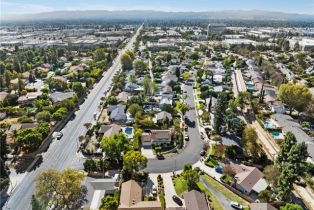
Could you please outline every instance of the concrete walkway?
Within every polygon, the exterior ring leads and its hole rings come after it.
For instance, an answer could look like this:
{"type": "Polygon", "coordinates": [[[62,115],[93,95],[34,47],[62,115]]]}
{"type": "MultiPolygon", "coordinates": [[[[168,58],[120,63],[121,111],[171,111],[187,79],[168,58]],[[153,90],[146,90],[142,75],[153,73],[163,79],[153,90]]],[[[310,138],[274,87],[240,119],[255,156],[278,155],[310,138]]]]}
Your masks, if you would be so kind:
{"type": "Polygon", "coordinates": [[[231,200],[230,200],[213,187],[207,182],[202,178],[200,178],[200,182],[202,182],[207,189],[212,192],[217,199],[219,203],[222,207],[225,210],[234,210],[230,205],[231,200]]]}
{"type": "MultiPolygon", "coordinates": [[[[177,195],[175,191],[175,189],[171,178],[172,174],[173,173],[164,173],[166,174],[161,174],[165,188],[165,194],[166,206],[167,208],[172,207],[179,207],[179,205],[173,201],[172,197],[173,195],[177,195]]],[[[182,198],[183,206],[185,206],[184,204],[184,200],[182,198]]]]}

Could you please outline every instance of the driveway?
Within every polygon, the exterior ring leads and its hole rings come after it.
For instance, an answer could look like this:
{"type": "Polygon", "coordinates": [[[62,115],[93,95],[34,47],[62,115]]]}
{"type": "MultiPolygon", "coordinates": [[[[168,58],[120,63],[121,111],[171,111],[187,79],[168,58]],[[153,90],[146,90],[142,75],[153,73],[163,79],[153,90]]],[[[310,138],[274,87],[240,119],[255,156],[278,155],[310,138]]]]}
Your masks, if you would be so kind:
{"type": "Polygon", "coordinates": [[[213,193],[224,210],[234,210],[230,205],[231,200],[226,197],[214,188],[207,182],[201,177],[200,178],[200,182],[202,182],[207,189],[213,193]]]}
{"type": "MultiPolygon", "coordinates": [[[[186,163],[190,163],[195,164],[200,158],[200,152],[203,146],[203,142],[200,136],[198,125],[196,112],[195,109],[187,111],[186,115],[190,121],[195,121],[195,128],[188,127],[189,140],[186,145],[185,149],[179,154],[170,158],[167,158],[163,160],[151,159],[148,160],[147,167],[145,171],[152,173],[164,173],[176,171],[182,169],[186,163]]],[[[187,97],[185,101],[190,107],[195,107],[193,92],[193,87],[191,86],[184,85],[183,90],[187,90],[187,97]]]]}
{"type": "MultiPolygon", "coordinates": [[[[166,206],[167,208],[172,207],[179,207],[179,205],[173,201],[172,197],[173,195],[177,195],[175,191],[175,189],[171,178],[172,174],[173,173],[166,173],[161,175],[163,179],[163,181],[165,188],[165,196],[166,206]]],[[[184,204],[184,200],[182,198],[183,206],[185,206],[184,204]]]]}

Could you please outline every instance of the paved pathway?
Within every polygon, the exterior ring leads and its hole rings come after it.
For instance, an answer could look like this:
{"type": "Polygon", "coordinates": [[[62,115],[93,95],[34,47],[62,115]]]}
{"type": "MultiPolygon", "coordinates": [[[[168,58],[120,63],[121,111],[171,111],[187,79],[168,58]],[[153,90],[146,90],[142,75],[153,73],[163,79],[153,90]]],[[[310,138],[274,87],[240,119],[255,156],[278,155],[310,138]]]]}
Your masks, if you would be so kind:
{"type": "MultiPolygon", "coordinates": [[[[167,208],[172,207],[179,207],[179,205],[173,201],[172,197],[173,195],[177,195],[175,191],[175,189],[171,178],[172,174],[173,173],[167,173],[160,175],[162,176],[165,188],[165,194],[166,206],[167,208]]],[[[182,199],[181,199],[183,203],[184,204],[184,200],[182,199]]],[[[182,205],[184,206],[186,205],[182,205]]]]}
{"type": "Polygon", "coordinates": [[[230,200],[218,191],[202,178],[200,178],[200,182],[202,182],[207,189],[212,192],[217,199],[220,204],[224,210],[234,210],[230,205],[231,200],[230,200]]]}

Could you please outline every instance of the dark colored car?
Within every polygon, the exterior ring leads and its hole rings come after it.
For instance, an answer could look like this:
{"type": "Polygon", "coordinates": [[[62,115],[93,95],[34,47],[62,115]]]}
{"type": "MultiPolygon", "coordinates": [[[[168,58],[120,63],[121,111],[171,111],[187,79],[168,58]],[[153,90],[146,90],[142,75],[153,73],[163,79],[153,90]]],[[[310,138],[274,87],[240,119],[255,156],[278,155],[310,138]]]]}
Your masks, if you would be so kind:
{"type": "Polygon", "coordinates": [[[163,155],[159,153],[157,153],[157,158],[158,160],[162,160],[165,159],[163,155]]]}
{"type": "Polygon", "coordinates": [[[181,205],[182,207],[183,203],[180,198],[175,195],[173,195],[172,198],[176,204],[177,203],[180,207],[181,205]]]}
{"type": "Polygon", "coordinates": [[[203,149],[200,153],[201,156],[205,156],[205,151],[203,149]]]}

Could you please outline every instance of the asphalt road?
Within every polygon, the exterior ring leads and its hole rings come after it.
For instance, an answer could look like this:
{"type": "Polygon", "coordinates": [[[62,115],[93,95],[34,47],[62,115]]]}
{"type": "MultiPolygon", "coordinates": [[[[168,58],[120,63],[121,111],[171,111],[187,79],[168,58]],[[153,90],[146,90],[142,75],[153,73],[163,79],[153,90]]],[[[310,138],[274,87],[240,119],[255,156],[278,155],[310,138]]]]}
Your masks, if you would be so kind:
{"type": "Polygon", "coordinates": [[[194,108],[195,107],[193,91],[193,87],[185,85],[183,89],[187,91],[187,97],[185,101],[189,106],[194,107],[185,114],[191,121],[195,121],[195,128],[188,127],[188,131],[189,139],[185,148],[182,152],[177,155],[163,160],[153,159],[149,159],[145,171],[152,173],[162,173],[171,172],[183,169],[183,168],[186,163],[190,163],[195,164],[200,158],[200,152],[203,146],[203,142],[200,136],[197,119],[196,112],[194,108]]]}
{"type": "Polygon", "coordinates": [[[120,57],[125,50],[132,49],[134,43],[142,27],[140,27],[136,34],[131,38],[125,48],[119,52],[119,54],[114,61],[112,67],[107,70],[103,75],[103,77],[95,86],[88,96],[84,103],[80,107],[80,108],[76,113],[76,117],[73,121],[69,121],[68,123],[62,131],[63,137],[59,140],[54,140],[50,146],[47,152],[43,154],[43,161],[39,168],[27,174],[25,177],[13,190],[8,201],[4,207],[4,209],[17,210],[22,210],[31,209],[30,203],[32,194],[34,193],[35,187],[34,178],[41,172],[50,168],[54,168],[61,170],[68,168],[78,168],[82,167],[83,161],[77,156],[78,142],[79,136],[84,135],[86,131],[84,124],[93,121],[94,113],[100,110],[98,107],[104,94],[111,86],[113,76],[121,69],[120,57]]]}
{"type": "Polygon", "coordinates": [[[226,197],[218,191],[207,182],[201,177],[200,178],[200,182],[202,182],[206,188],[212,192],[213,193],[224,210],[233,210],[235,209],[230,206],[230,204],[231,200],[226,197]]]}

